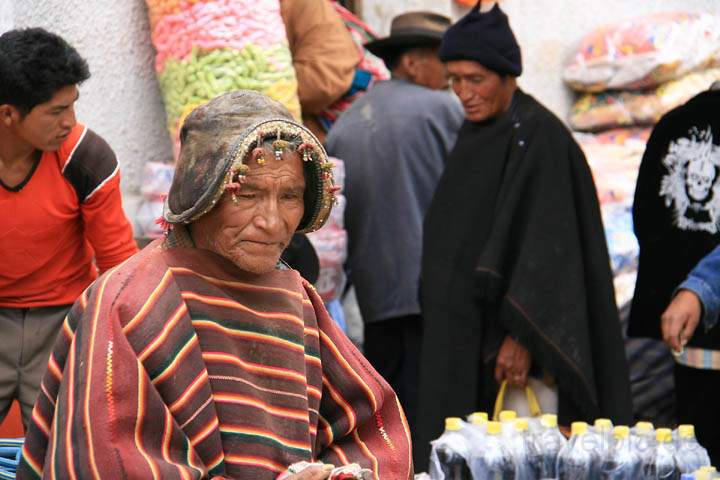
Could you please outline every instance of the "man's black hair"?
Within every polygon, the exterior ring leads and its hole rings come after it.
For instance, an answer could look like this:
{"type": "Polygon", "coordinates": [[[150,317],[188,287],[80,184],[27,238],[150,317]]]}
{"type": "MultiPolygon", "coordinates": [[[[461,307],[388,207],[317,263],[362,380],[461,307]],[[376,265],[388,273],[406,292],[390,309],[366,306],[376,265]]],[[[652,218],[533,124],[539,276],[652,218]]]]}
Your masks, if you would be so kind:
{"type": "Polygon", "coordinates": [[[426,46],[406,46],[397,48],[386,56],[383,59],[387,67],[391,72],[397,68],[400,64],[401,59],[404,54],[412,53],[429,54],[438,47],[426,46]]]}
{"type": "Polygon", "coordinates": [[[81,83],[89,78],[90,74],[87,63],[72,46],[59,36],[40,28],[28,28],[12,30],[0,35],[0,104],[14,105],[23,115],[28,113],[37,105],[49,101],[55,93],[64,87],[81,83]]]}

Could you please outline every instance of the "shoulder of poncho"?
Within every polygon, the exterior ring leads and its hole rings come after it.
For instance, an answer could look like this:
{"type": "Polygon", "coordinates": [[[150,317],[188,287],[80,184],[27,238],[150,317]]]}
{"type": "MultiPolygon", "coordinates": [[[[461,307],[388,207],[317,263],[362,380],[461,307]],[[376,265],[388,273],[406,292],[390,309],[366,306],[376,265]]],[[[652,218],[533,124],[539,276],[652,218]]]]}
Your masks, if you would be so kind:
{"type": "Polygon", "coordinates": [[[142,307],[170,269],[163,259],[161,247],[157,246],[149,246],[116,267],[106,272],[96,280],[92,288],[96,290],[104,282],[102,303],[111,307],[120,304],[132,310],[142,307]]]}

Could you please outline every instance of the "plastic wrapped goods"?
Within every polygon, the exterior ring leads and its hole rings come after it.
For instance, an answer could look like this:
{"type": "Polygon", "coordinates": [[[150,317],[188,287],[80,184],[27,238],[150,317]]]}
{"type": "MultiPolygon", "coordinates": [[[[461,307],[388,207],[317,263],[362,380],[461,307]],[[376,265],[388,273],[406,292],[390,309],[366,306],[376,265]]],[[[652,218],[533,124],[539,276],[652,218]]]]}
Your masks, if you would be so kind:
{"type": "Polygon", "coordinates": [[[553,479],[557,477],[557,459],[560,452],[567,442],[565,438],[559,430],[557,424],[557,416],[553,414],[543,414],[541,418],[539,427],[534,436],[534,440],[540,457],[539,472],[538,479],[553,479]]]}
{"type": "Polygon", "coordinates": [[[278,0],[146,0],[151,21],[153,43],[157,51],[155,65],[167,113],[167,125],[176,143],[178,129],[187,114],[196,107],[223,93],[239,89],[250,89],[260,91],[284,104],[296,118],[300,119],[300,108],[297,93],[297,82],[278,0]]]}
{"type": "Polygon", "coordinates": [[[323,301],[328,302],[339,299],[345,287],[346,280],[344,266],[347,256],[347,232],[344,228],[344,214],[346,198],[342,193],[344,186],[344,163],[340,160],[332,157],[328,159],[333,165],[334,184],[341,189],[336,194],[336,202],[326,223],[322,228],[315,232],[309,233],[307,236],[315,249],[320,263],[320,270],[316,288],[323,301]]]}
{"type": "Polygon", "coordinates": [[[657,443],[653,453],[643,465],[643,473],[644,477],[650,479],[679,480],[681,475],[680,470],[675,459],[671,430],[664,428],[660,428],[656,430],[656,439],[657,443]]]}
{"type": "Polygon", "coordinates": [[[601,480],[639,480],[642,466],[640,456],[632,447],[629,428],[626,426],[618,426],[613,429],[614,443],[603,460],[601,471],[601,480]]]}
{"type": "Polygon", "coordinates": [[[570,126],[574,129],[592,131],[610,128],[654,124],[667,112],[683,104],[696,95],[708,89],[715,81],[720,80],[720,68],[713,68],[688,74],[678,79],[663,83],[659,86],[646,91],[614,91],[598,93],[586,93],[580,96],[573,106],[569,117],[570,126]]]}
{"type": "Polygon", "coordinates": [[[557,464],[557,475],[559,480],[595,480],[598,476],[597,466],[598,464],[598,458],[593,449],[586,448],[585,442],[588,431],[588,425],[584,422],[573,422],[571,427],[572,429],[572,434],[570,439],[566,446],[560,451],[557,464]]]}
{"type": "Polygon", "coordinates": [[[500,422],[490,421],[487,425],[486,434],[487,432],[486,440],[481,449],[474,449],[471,460],[471,468],[474,480],[515,480],[516,476],[516,466],[512,455],[506,446],[502,438],[502,426],[500,422]]]}
{"type": "Polygon", "coordinates": [[[563,78],[573,88],[580,91],[597,92],[609,89],[636,89],[652,87],[664,82],[678,78],[688,73],[720,64],[720,16],[707,13],[671,12],[659,13],[606,26],[593,31],[582,39],[564,68],[563,78]]]}
{"type": "Polygon", "coordinates": [[[701,446],[696,439],[693,425],[680,425],[677,430],[677,444],[675,453],[675,457],[679,468],[682,473],[691,473],[701,468],[701,467],[710,465],[710,459],[706,449],[701,446]]]}
{"type": "Polygon", "coordinates": [[[432,448],[430,458],[430,466],[429,470],[430,476],[433,480],[474,480],[468,465],[468,459],[470,455],[470,447],[468,443],[467,438],[462,432],[465,427],[465,423],[459,418],[452,417],[446,419],[446,427],[444,433],[437,439],[432,442],[432,448]]]}

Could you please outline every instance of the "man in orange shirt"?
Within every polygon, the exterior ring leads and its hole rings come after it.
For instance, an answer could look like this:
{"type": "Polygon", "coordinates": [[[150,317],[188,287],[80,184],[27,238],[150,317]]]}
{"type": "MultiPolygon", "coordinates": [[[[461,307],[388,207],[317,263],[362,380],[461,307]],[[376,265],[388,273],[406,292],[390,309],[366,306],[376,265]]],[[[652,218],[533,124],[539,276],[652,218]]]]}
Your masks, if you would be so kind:
{"type": "Polygon", "coordinates": [[[76,121],[74,107],[79,94],[77,86],[90,76],[86,61],[63,39],[42,29],[11,30],[0,37],[0,258],[0,422],[5,416],[14,398],[19,399],[24,425],[28,424],[48,358],[57,333],[70,306],[99,273],[115,266],[137,252],[130,225],[122,209],[117,160],[109,145],[99,136],[76,121]]]}

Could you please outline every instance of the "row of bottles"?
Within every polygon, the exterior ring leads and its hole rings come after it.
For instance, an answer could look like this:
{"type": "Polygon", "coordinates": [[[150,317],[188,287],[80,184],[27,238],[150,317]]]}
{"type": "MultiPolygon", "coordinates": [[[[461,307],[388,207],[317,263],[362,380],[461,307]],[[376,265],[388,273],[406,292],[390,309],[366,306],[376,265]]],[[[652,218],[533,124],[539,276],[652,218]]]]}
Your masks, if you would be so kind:
{"type": "Polygon", "coordinates": [[[693,425],[681,425],[676,431],[660,428],[656,430],[649,422],[639,422],[631,429],[626,426],[613,426],[609,419],[598,419],[591,428],[586,422],[574,422],[571,427],[571,436],[568,442],[558,429],[556,415],[544,415],[538,419],[516,418],[515,411],[500,412],[499,422],[488,421],[486,413],[476,413],[469,416],[466,422],[459,418],[446,418],[446,431],[434,442],[430,460],[430,477],[434,480],[676,480],[686,479],[703,480],[715,477],[708,470],[710,461],[706,451],[696,440],[693,425]]]}

